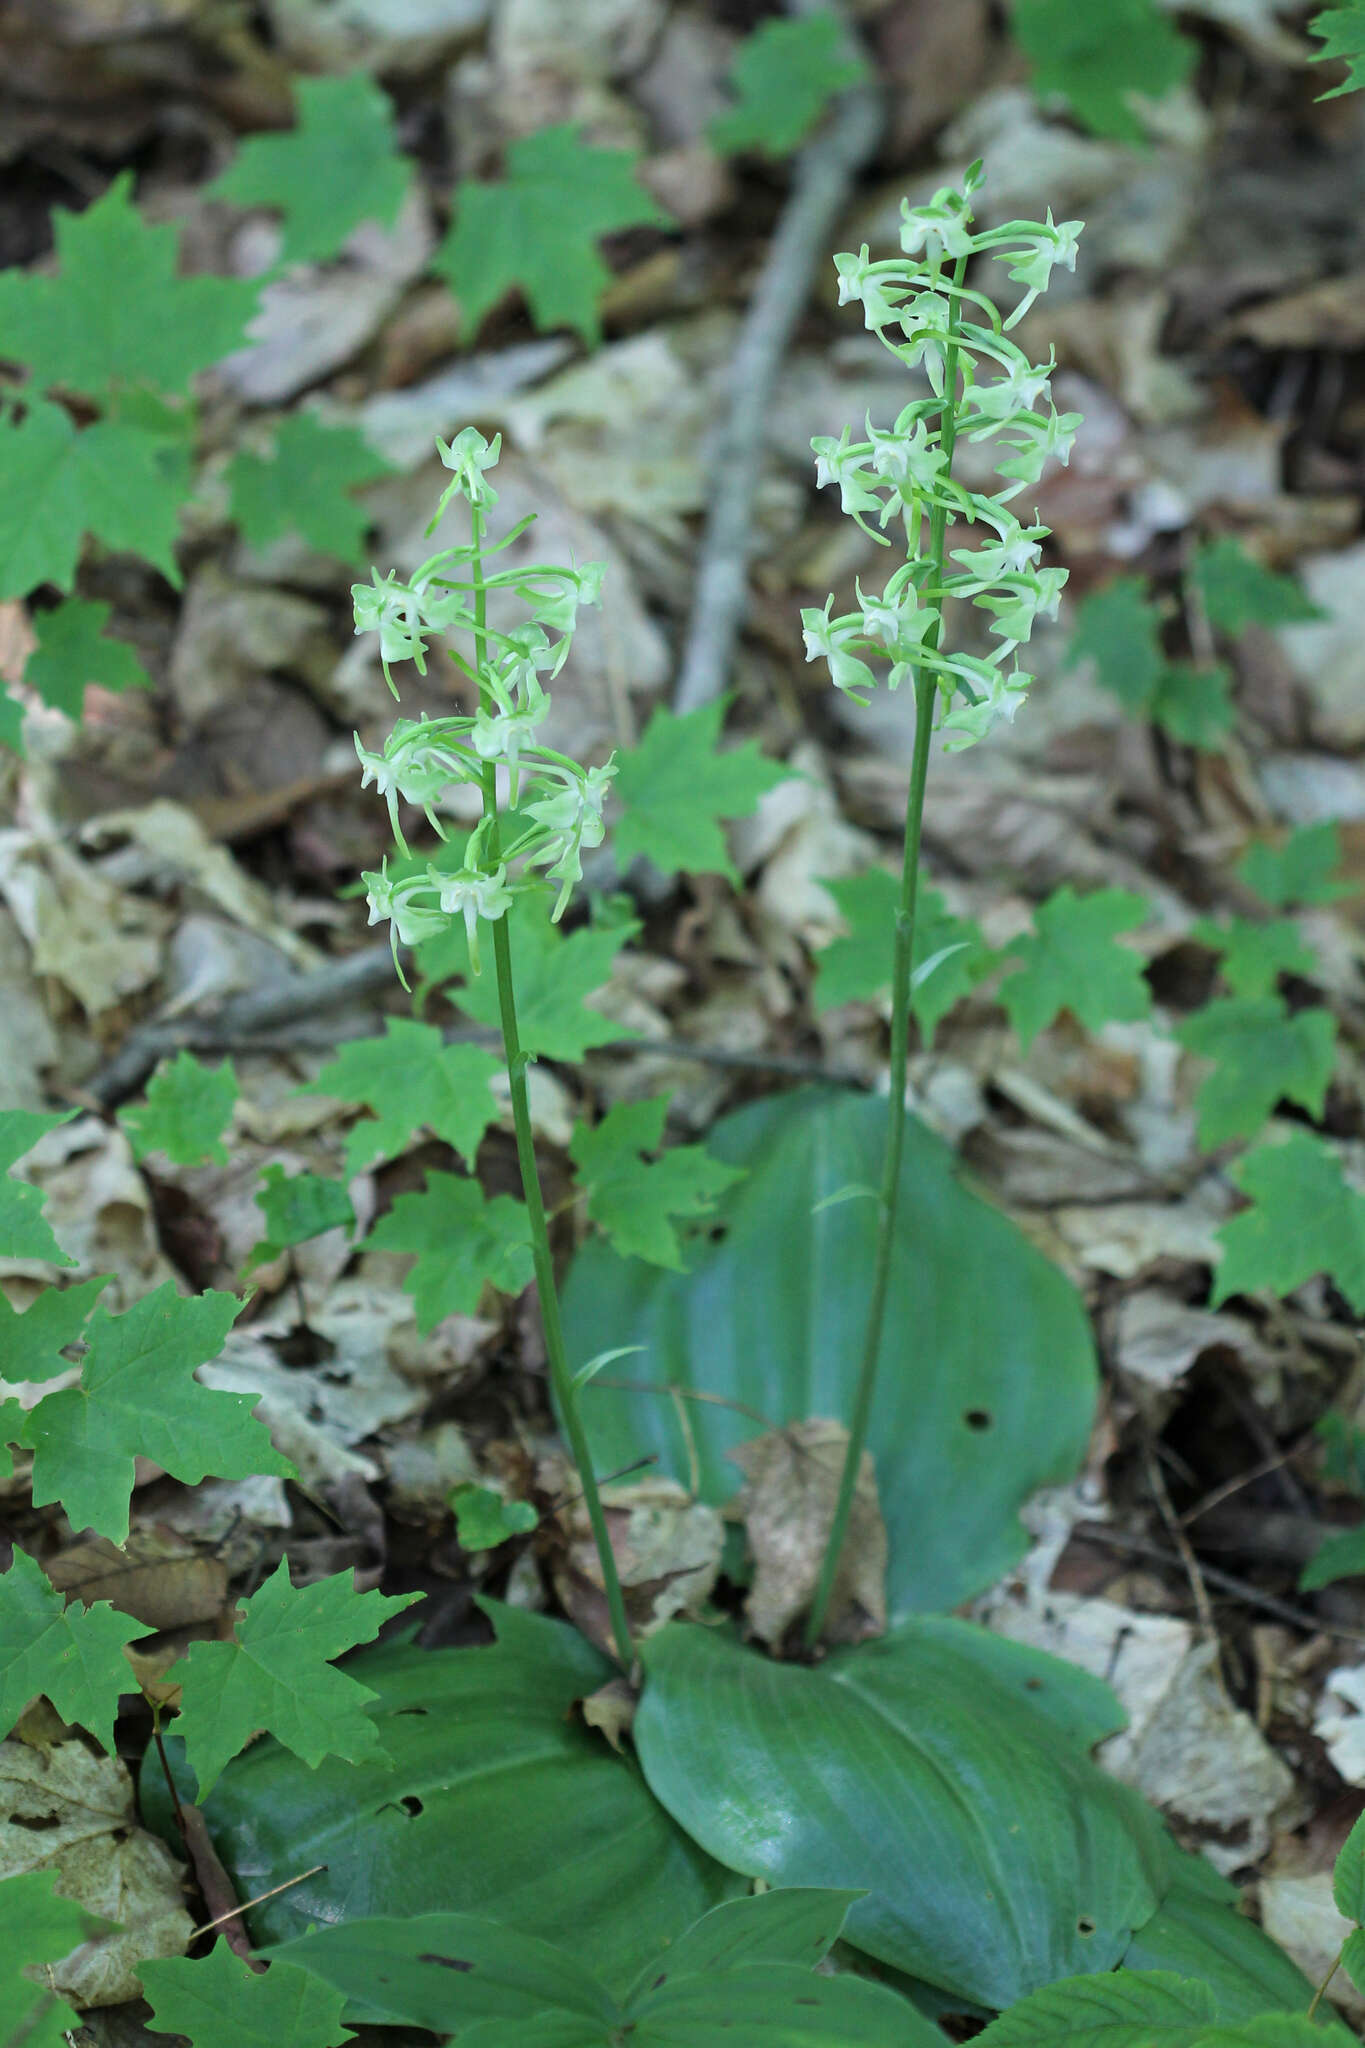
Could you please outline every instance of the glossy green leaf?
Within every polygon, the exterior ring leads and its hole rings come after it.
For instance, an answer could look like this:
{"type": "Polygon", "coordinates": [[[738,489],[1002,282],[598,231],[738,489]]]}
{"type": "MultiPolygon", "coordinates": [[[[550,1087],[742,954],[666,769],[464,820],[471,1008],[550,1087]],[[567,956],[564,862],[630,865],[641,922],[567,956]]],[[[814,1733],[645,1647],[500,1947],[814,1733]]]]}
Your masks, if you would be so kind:
{"type": "Polygon", "coordinates": [[[681,1272],[685,1264],[678,1228],[680,1221],[692,1221],[711,1213],[719,1196],[742,1176],[742,1171],[712,1156],[704,1145],[675,1146],[648,1160],[642,1154],[659,1152],[669,1099],[660,1095],[634,1103],[617,1103],[594,1128],[578,1123],[568,1144],[590,1219],[602,1229],[618,1253],[681,1272]]]}
{"type": "Polygon", "coordinates": [[[347,1041],[302,1093],[323,1095],[370,1108],[374,1117],[353,1124],[347,1138],[346,1173],[353,1176],[378,1160],[395,1157],[419,1130],[426,1129],[449,1144],[472,1166],[483,1136],[499,1111],[491,1086],[502,1066],[489,1050],[466,1043],[447,1044],[438,1028],[406,1018],[388,1018],[383,1036],[347,1041]]]}
{"type": "Polygon", "coordinates": [[[73,2008],[41,1982],[41,1965],[59,1962],[104,1924],[75,1902],[55,1893],[58,1876],[50,1867],[11,1875],[0,1881],[0,2048],[68,2048],[68,2031],[77,2025],[73,2008]]]}
{"type": "Polygon", "coordinates": [[[487,1199],[477,1181],[431,1171],[422,1191],[401,1194],[364,1240],[366,1246],[417,1255],[404,1283],[414,1300],[419,1331],[425,1334],[447,1315],[476,1315],[485,1283],[507,1293],[517,1293],[530,1282],[532,1271],[529,1225],[525,1205],[504,1194],[487,1199]]]}
{"type": "MultiPolygon", "coordinates": [[[[507,1921],[526,1934],[581,1954],[585,1928],[593,1929],[592,1967],[618,1994],[707,1908],[743,1888],[739,1881],[700,1852],[653,1801],[633,1760],[616,1754],[570,1710],[613,1675],[615,1667],[571,1628],[519,1610],[489,1605],[500,1637],[495,1647],[427,1652],[402,1644],[383,1644],[347,1660],[346,1674],[378,1695],[367,1707],[392,1766],[325,1760],[311,1771],[272,1739],[262,1739],[229,1764],[203,1806],[207,1826],[242,1898],[251,1898],[320,1863],[327,1867],[250,1911],[246,1919],[257,1944],[289,1941],[316,1922],[328,1926],[376,1916],[471,1913],[507,1921]]],[[[174,1825],[154,1755],[140,1781],[144,1816],[174,1843],[174,1825]]]]}
{"type": "Polygon", "coordinates": [[[0,1256],[12,1259],[31,1259],[69,1267],[78,1262],[63,1251],[42,1215],[43,1199],[41,1191],[13,1175],[11,1170],[50,1131],[67,1121],[72,1112],[53,1114],[22,1110],[0,1109],[0,1256]]]}
{"type": "Polygon", "coordinates": [[[1336,1022],[1326,1008],[1291,1012],[1278,995],[1255,998],[1235,997],[1210,1003],[1177,1025],[1174,1035],[1182,1045],[1212,1064],[1196,1093],[1199,1139],[1210,1150],[1235,1137],[1257,1133],[1281,1098],[1291,1101],[1320,1119],[1334,1065],[1336,1022]]]}
{"type": "Polygon", "coordinates": [[[128,1136],[136,1159],[142,1160],[154,1153],[163,1153],[174,1165],[227,1164],[228,1152],[222,1141],[238,1097],[238,1084],[232,1061],[226,1058],[213,1067],[204,1066],[191,1052],[182,1049],[174,1059],[162,1060],[147,1084],[144,1103],[125,1106],[117,1118],[128,1136]]]}
{"type": "Polygon", "coordinates": [[[1276,994],[1280,975],[1290,974],[1311,978],[1318,972],[1318,960],[1302,938],[1297,924],[1290,919],[1233,917],[1220,920],[1201,918],[1190,930],[1190,938],[1220,955],[1219,974],[1235,996],[1260,997],[1276,994]]]}
{"type": "Polygon", "coordinates": [[[153,1632],[100,1600],[89,1607],[67,1603],[33,1558],[16,1546],[9,1570],[0,1579],[0,1736],[8,1735],[32,1697],[44,1694],[65,1720],[88,1729],[111,1755],[114,1748],[114,1726],[120,1695],[136,1691],[136,1682],[123,1650],[125,1644],[153,1632]]]}
{"type": "Polygon", "coordinates": [[[1334,879],[1341,864],[1340,830],[1335,821],[1329,820],[1295,829],[1278,846],[1262,840],[1251,843],[1237,863],[1236,875],[1268,904],[1278,908],[1331,902],[1352,892],[1352,885],[1334,879]]]}
{"type": "MultiPolygon", "coordinates": [[[[777,1884],[865,1884],[869,1894],[850,1910],[844,1939],[895,1968],[982,2004],[1001,2007],[1060,1976],[1113,1968],[1157,1904],[1167,1871],[1163,1823],[1136,1796],[1097,1769],[1073,1735],[1030,1699],[1023,1660],[1011,1654],[990,1669],[996,1641],[964,1623],[921,1619],[813,1668],[768,1661],[726,1633],[675,1624],[641,1646],[648,1682],[633,1725],[638,1754],[654,1794],[711,1854],[745,1874],[777,1884]]],[[[1036,1654],[1027,1670],[1039,1680],[1052,1661],[1036,1654]]]]}
{"type": "Polygon", "coordinates": [[[815,11],[790,19],[763,20],[737,51],[726,81],[734,97],[734,105],[711,122],[708,131],[713,146],[722,151],[757,149],[771,156],[783,156],[798,147],[813,129],[833,97],[866,76],[867,68],[834,13],[815,11]]]}
{"type": "Polygon", "coordinates": [[[676,714],[664,707],[655,710],[637,746],[619,751],[613,792],[624,812],[614,830],[613,844],[622,867],[641,856],[667,874],[716,872],[738,882],[720,821],[752,814],[763,794],[792,776],[788,767],[765,756],[753,739],[722,749],[718,746],[726,705],[718,698],[692,712],[676,714]]]}
{"type": "Polygon", "coordinates": [[[1017,938],[1005,950],[1006,957],[1023,963],[1020,971],[1010,973],[1001,985],[999,998],[1025,1047],[1065,1010],[1092,1031],[1109,1021],[1133,1021],[1150,1013],[1151,999],[1140,954],[1117,944],[1117,936],[1144,923],[1150,911],[1145,899],[1131,891],[1104,888],[1081,895],[1065,884],[1033,910],[1034,934],[1017,938]]]}
{"type": "Polygon", "coordinates": [[[412,183],[412,163],[398,148],[392,103],[381,87],[361,70],[349,70],[338,76],[296,79],[297,125],[286,133],[253,135],[243,142],[228,169],[204,189],[205,196],[242,208],[266,207],[281,213],[283,231],[279,262],[286,264],[324,260],[336,254],[353,230],[368,220],[391,226],[412,183]]]}
{"type": "MultiPolygon", "coordinates": [[[[899,895],[899,879],[886,868],[873,867],[856,876],[825,882],[849,930],[819,951],[813,995],[815,1007],[822,1011],[849,1001],[869,1001],[890,993],[892,943],[899,895]]],[[[922,975],[912,986],[910,1005],[927,1047],[931,1046],[939,1020],[988,973],[994,961],[975,922],[951,915],[940,892],[920,885],[912,953],[912,967],[922,975]],[[921,971],[940,956],[927,975],[921,971]]]]}
{"type": "Polygon", "coordinates": [[[333,2048],[354,2037],[341,2021],[342,1995],[286,1961],[261,1974],[237,1956],[220,1937],[208,1955],[195,1961],[184,1957],[151,1960],[140,1965],[139,1974],[152,2014],[149,2030],[186,2036],[196,2048],[333,2048]]]}
{"type": "MultiPolygon", "coordinates": [[[[566,1280],[564,1310],[570,1357],[587,1357],[605,1344],[642,1345],[630,1379],[658,1386],[660,1394],[589,1388],[582,1409],[598,1471],[616,1470],[651,1452],[675,1478],[688,1479],[689,1436],[700,1462],[702,1496],[720,1505],[736,1490],[740,1475],[725,1454],[754,1434],[753,1411],[777,1424],[849,1413],[874,1258],[866,1203],[827,1199],[852,1184],[875,1184],[880,1175],[884,1106],[851,1094],[811,1090],[768,1099],[723,1119],[708,1133],[708,1150],[749,1174],[718,1201],[712,1236],[685,1275],[665,1274],[591,1243],[580,1251],[566,1280]],[[745,1404],[748,1416],[711,1402],[688,1402],[686,1435],[666,1389],[672,1383],[745,1404]]],[[[1084,1455],[1097,1383],[1088,1321],[1075,1291],[1006,1218],[965,1190],[946,1147],[913,1119],[909,1122],[886,1328],[870,1435],[890,1544],[889,1599],[892,1613],[956,1605],[1006,1571],[1025,1547],[1017,1510],[1035,1488],[1066,1478],[1084,1455]]]]}
{"type": "Polygon", "coordinates": [[[1276,2009],[1305,2011],[1314,1987],[1255,1923],[1237,1910],[1235,1889],[1220,1879],[1200,1857],[1179,1853],[1174,1860],[1172,1884],[1156,1914],[1136,1932],[1123,1960],[1125,1971],[1168,1971],[1204,1983],[1213,1994],[1220,2022],[1239,2021],[1276,2009]]]}
{"type": "Polygon", "coordinates": [[[78,721],[82,714],[86,687],[92,683],[114,693],[150,686],[150,677],[127,641],[106,635],[105,628],[112,611],[110,604],[69,597],[59,605],[31,614],[36,644],[25,665],[23,680],[50,706],[78,721]]]}
{"type": "Polygon", "coordinates": [[[236,454],[227,469],[232,515],[250,546],[263,547],[287,535],[297,535],[309,546],[348,564],[361,558],[369,518],[351,494],[355,488],[389,472],[390,465],[376,453],[358,430],[342,425],[328,426],[307,410],[285,414],[276,425],[270,452],[264,455],[245,448],[236,454]]]}
{"type": "MultiPolygon", "coordinates": [[[[633,2030],[624,2038],[640,2048],[734,2048],[736,2037],[755,2048],[943,2048],[944,2037],[934,2025],[886,1987],[852,1975],[820,1976],[790,1965],[760,1963],[715,1973],[674,1978],[631,2008],[633,2030]]],[[[622,2034],[590,2036],[593,2048],[614,2048],[622,2034]]]]}
{"type": "Polygon", "coordinates": [[[1216,2018],[1216,2000],[1207,1985],[1166,1972],[1125,1971],[1065,1978],[1033,1992],[992,2023],[977,2038],[988,2048],[1057,2048],[1063,2041],[1067,2048],[1192,2048],[1205,2026],[1216,2018]]]}
{"type": "MultiPolygon", "coordinates": [[[[729,1901],[711,1909],[670,1947],[664,1966],[670,1979],[757,1963],[780,1963],[811,1968],[823,1960],[841,1934],[848,1912],[866,1890],[810,1886],[791,1886],[729,1901]]],[[[632,1990],[632,2001],[654,1989],[658,1973],[652,1968],[632,1990]]]]}

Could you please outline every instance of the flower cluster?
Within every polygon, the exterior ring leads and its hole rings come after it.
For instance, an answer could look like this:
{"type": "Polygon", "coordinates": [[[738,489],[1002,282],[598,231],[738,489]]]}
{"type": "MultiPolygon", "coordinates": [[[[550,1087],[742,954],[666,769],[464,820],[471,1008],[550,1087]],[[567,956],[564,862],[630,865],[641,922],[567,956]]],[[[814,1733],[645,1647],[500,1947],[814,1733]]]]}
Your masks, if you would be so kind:
{"type": "Polygon", "coordinates": [[[483,517],[497,499],[486,473],[498,460],[500,436],[490,443],[474,428],[465,428],[449,446],[437,442],[443,462],[453,473],[428,532],[456,494],[470,505],[471,541],[434,554],[404,583],[392,575],[352,587],[356,633],[377,631],[386,681],[397,698],[390,664],[410,659],[424,675],[428,637],[462,630],[474,639],[475,664],[445,650],[479,688],[478,710],[468,716],[398,718],[381,752],[370,752],[355,735],[364,779],[384,797],[400,853],[411,858],[397,812],[400,801],[421,808],[437,836],[448,837],[435,805],[453,785],[470,784],[484,796],[484,816],[469,841],[458,871],[429,864],[394,879],[384,866],[364,875],[372,924],[388,921],[395,950],[442,933],[455,915],[465,920],[472,969],[480,971],[479,923],[502,918],[524,881],[507,881],[512,862],[543,869],[560,890],[552,916],[558,919],[581,872],[581,850],[601,844],[613,764],[588,769],[539,743],[537,733],[552,705],[542,679],[553,682],[569,651],[579,605],[599,602],[603,568],[538,564],[491,572],[484,565],[526,530],[528,519],[491,545],[483,539],[483,517]],[[529,609],[527,623],[506,632],[490,627],[483,612],[487,591],[510,589],[529,609]],[[512,839],[505,845],[497,806],[499,769],[506,772],[508,800],[517,810],[512,839]]]}
{"type": "Polygon", "coordinates": [[[917,675],[932,675],[938,687],[945,748],[961,748],[982,739],[1000,719],[1012,720],[1033,679],[1014,660],[1038,618],[1055,618],[1066,571],[1039,566],[1047,527],[1022,524],[1010,502],[1039,479],[1049,460],[1068,461],[1080,417],[1058,411],[1049,392],[1054,360],[1033,366],[1008,333],[1047,285],[1054,266],[1074,269],[1081,222],[1010,222],[989,230],[974,229],[971,196],[981,183],[981,165],[974,164],[959,191],[944,187],[926,206],[902,205],[901,258],[872,262],[867,248],[836,256],[840,304],[861,303],[866,326],[910,369],[923,369],[932,396],[908,403],[888,430],[865,421],[865,440],[815,438],[817,485],[838,484],[843,511],[881,544],[893,519],[902,525],[908,559],[877,595],[857,590],[859,610],[831,617],[832,601],[802,614],[807,659],[825,658],[835,685],[861,703],[879,680],[873,662],[886,663],[889,688],[917,675]],[[942,649],[942,608],[947,597],[970,601],[990,615],[990,652],[974,657],[942,649]],[[1004,322],[989,297],[964,282],[970,260],[985,253],[1004,263],[1025,296],[1004,322]],[[968,489],[951,475],[953,450],[961,440],[992,443],[1002,487],[990,494],[968,489]],[[944,551],[944,534],[958,522],[990,530],[980,545],[944,551]]]}

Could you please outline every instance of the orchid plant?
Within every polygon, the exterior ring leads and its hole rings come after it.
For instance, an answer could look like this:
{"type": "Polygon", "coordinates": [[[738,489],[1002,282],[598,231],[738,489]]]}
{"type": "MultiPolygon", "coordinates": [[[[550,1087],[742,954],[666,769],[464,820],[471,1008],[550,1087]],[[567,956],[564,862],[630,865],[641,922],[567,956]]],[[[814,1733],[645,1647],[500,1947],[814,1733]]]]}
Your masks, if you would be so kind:
{"type": "Polygon", "coordinates": [[[427,530],[430,535],[456,496],[469,508],[470,539],[432,555],[405,584],[392,574],[352,588],[356,633],[378,632],[385,680],[397,700],[392,664],[410,660],[424,675],[429,637],[462,632],[472,643],[472,662],[447,645],[449,657],[477,688],[477,708],[468,715],[398,720],[380,753],[370,752],[355,738],[364,777],[385,799],[397,848],[409,857],[398,808],[401,801],[419,807],[440,839],[449,836],[438,806],[448,792],[463,785],[478,791],[483,811],[455,871],[432,864],[392,878],[386,861],[364,876],[372,924],[388,922],[394,949],[439,936],[457,916],[465,923],[471,972],[482,972],[481,928],[490,926],[505,1062],[551,1380],[580,1479],[600,1563],[615,1646],[624,1665],[631,1663],[632,1645],[620,1580],[578,1410],[578,1385],[567,1358],[527,1097],[527,1057],[519,1040],[508,912],[516,893],[540,886],[537,868],[559,889],[551,916],[559,918],[581,873],[581,852],[600,843],[614,763],[588,768],[542,744],[536,735],[552,706],[541,675],[552,682],[569,654],[579,605],[598,603],[603,570],[597,562],[578,568],[542,563],[489,571],[486,565],[528,529],[529,517],[490,544],[485,522],[498,497],[486,473],[496,465],[501,444],[469,426],[438,451],[452,476],[427,530]],[[529,609],[526,623],[505,633],[488,623],[488,596],[492,590],[511,590],[529,609]],[[504,790],[518,822],[505,843],[504,790]]]}
{"type": "Polygon", "coordinates": [[[1015,717],[1033,680],[1016,659],[1038,618],[1055,618],[1067,571],[1040,565],[1048,527],[1021,522],[1011,503],[1039,481],[1049,461],[1068,461],[1080,415],[1058,411],[1049,388],[1055,357],[1033,365],[1010,335],[1059,266],[1074,270],[1081,222],[1012,220],[993,228],[975,227],[972,199],[984,179],[979,161],[968,169],[961,190],[945,187],[921,207],[902,201],[901,257],[872,262],[867,248],[836,256],[840,304],[861,303],[866,327],[925,387],[884,431],[866,421],[866,438],[814,439],[818,485],[838,484],[842,508],[876,544],[891,546],[890,527],[898,526],[907,558],[876,594],[856,588],[859,609],[833,617],[831,600],[802,614],[807,659],[824,658],[835,686],[864,705],[882,678],[889,689],[912,685],[915,727],[893,948],[889,1107],[878,1209],[877,1253],[847,1450],[822,1569],[806,1632],[810,1647],[820,1639],[847,1529],[868,1428],[882,1339],[903,1153],[909,1014],[923,810],[932,735],[937,731],[946,752],[972,746],[1015,717]],[[1006,319],[985,292],[965,282],[973,259],[984,254],[1003,262],[1022,295],[1006,319]],[[982,652],[961,651],[943,644],[947,601],[970,604],[990,616],[982,652]],[[990,444],[1000,487],[990,492],[972,489],[953,475],[955,453],[962,442],[990,444]]]}

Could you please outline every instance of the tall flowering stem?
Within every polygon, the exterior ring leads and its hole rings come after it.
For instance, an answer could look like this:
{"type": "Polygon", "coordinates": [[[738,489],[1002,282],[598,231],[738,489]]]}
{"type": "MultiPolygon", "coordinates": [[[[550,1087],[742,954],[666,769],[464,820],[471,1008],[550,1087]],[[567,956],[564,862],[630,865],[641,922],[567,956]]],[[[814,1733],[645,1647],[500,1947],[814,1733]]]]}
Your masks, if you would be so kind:
{"type": "Polygon", "coordinates": [[[480,791],[481,817],[457,870],[428,866],[391,881],[386,868],[366,876],[371,922],[390,921],[394,949],[442,933],[457,914],[466,926],[472,972],[481,971],[481,927],[489,924],[513,1125],[551,1381],[587,1508],[618,1658],[629,1670],[634,1651],[622,1588],[579,1407],[579,1393],[567,1356],[529,1106],[526,1053],[520,1043],[508,911],[516,892],[538,884],[530,871],[542,866],[560,887],[553,915],[558,918],[581,871],[581,850],[603,839],[602,811],[613,768],[587,769],[538,743],[536,729],[551,708],[539,672],[557,673],[569,649],[578,604],[597,602],[602,566],[535,565],[489,574],[485,562],[524,530],[523,525],[494,545],[486,541],[486,513],[497,497],[485,473],[496,464],[499,444],[468,428],[440,453],[455,477],[440,502],[432,529],[453,496],[463,496],[470,508],[471,542],[431,557],[406,585],[391,577],[353,588],[357,632],[378,630],[385,675],[396,697],[390,662],[409,658],[424,673],[427,634],[462,629],[471,636],[479,708],[474,716],[398,721],[382,754],[370,754],[356,741],[365,777],[385,796],[399,849],[407,855],[396,808],[400,799],[422,806],[434,831],[447,836],[435,806],[448,788],[464,782],[480,791]],[[506,635],[489,626],[488,596],[491,588],[512,589],[530,608],[531,624],[506,635]],[[529,824],[504,845],[499,771],[529,824]]]}
{"type": "Polygon", "coordinates": [[[875,542],[890,545],[885,529],[895,520],[902,527],[907,559],[876,596],[857,591],[861,609],[834,619],[831,604],[802,613],[807,656],[827,660],[834,684],[860,703],[880,684],[912,683],[915,726],[892,954],[889,1097],[872,1283],[843,1469],[817,1588],[806,1626],[807,1647],[818,1645],[835,1586],[872,1413],[894,1251],[905,1129],[910,1006],[923,813],[933,733],[949,751],[975,744],[1001,720],[1012,721],[1033,679],[1014,660],[1038,617],[1055,617],[1066,571],[1039,566],[1046,527],[1021,525],[1009,502],[1038,480],[1049,458],[1067,461],[1080,416],[1057,413],[1048,385],[1052,364],[1033,366],[1007,333],[1046,286],[1054,265],[1074,268],[1080,222],[1012,223],[974,231],[971,200],[983,177],[979,163],[970,167],[961,190],[943,187],[925,207],[902,206],[902,259],[869,262],[868,249],[836,257],[841,303],[861,302],[867,326],[908,369],[921,372],[930,393],[907,404],[889,431],[866,424],[866,440],[814,440],[818,483],[837,482],[843,508],[875,542]],[[1025,295],[1005,322],[987,295],[965,283],[971,258],[985,253],[1004,261],[1025,295]],[[943,605],[950,596],[971,603],[991,617],[981,652],[956,652],[943,646],[943,605]],[[968,489],[953,477],[954,455],[961,439],[993,442],[1000,488],[989,494],[968,489]],[[948,549],[950,524],[987,527],[992,537],[973,548],[948,549]]]}

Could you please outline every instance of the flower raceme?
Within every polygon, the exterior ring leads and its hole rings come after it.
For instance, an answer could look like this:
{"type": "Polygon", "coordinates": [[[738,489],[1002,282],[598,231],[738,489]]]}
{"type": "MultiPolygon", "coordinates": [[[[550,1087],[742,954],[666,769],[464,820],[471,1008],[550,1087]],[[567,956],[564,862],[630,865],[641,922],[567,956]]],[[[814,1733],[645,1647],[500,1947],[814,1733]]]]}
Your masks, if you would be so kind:
{"type": "Polygon", "coordinates": [[[1033,679],[1014,662],[1015,650],[1028,644],[1036,618],[1055,619],[1066,571],[1038,566],[1047,527],[1021,523],[1009,502],[1040,478],[1049,460],[1068,461],[1080,415],[1058,412],[1049,388],[1056,357],[1034,366],[1008,333],[1046,287],[1055,266],[1074,270],[1081,222],[1011,222],[985,230],[973,225],[972,196],[983,180],[975,163],[960,190],[942,188],[926,206],[902,205],[901,258],[872,262],[867,248],[836,256],[840,304],[861,303],[866,327],[911,371],[922,371],[932,395],[909,402],[888,430],[865,421],[865,439],[814,438],[817,486],[838,484],[842,510],[879,544],[890,544],[886,528],[898,521],[909,558],[877,595],[857,587],[859,610],[832,617],[832,601],[802,614],[807,659],[825,659],[835,686],[863,704],[880,680],[873,662],[885,662],[888,688],[923,674],[935,679],[944,748],[952,750],[976,743],[1002,721],[1012,721],[1033,679]],[[950,596],[989,613],[990,652],[969,656],[942,650],[943,605],[950,596]],[[988,296],[963,281],[971,260],[984,254],[1004,263],[1025,296],[1005,320],[988,296]],[[990,493],[969,489],[951,474],[957,441],[991,443],[1001,487],[990,493]],[[992,538],[944,553],[943,536],[950,524],[957,539],[966,527],[987,527],[992,538]]]}
{"type": "Polygon", "coordinates": [[[508,882],[510,863],[543,869],[560,888],[552,916],[559,918],[581,873],[581,849],[600,845],[614,764],[588,768],[541,744],[537,734],[552,706],[541,676],[553,681],[569,652],[579,606],[600,600],[603,565],[537,564],[490,572],[485,565],[530,525],[526,520],[497,542],[485,543],[483,519],[498,498],[486,473],[496,465],[499,442],[467,427],[448,445],[437,442],[444,466],[453,472],[431,527],[456,495],[471,507],[472,539],[431,556],[405,584],[392,573],[352,587],[356,633],[378,632],[385,680],[398,697],[390,665],[408,660],[424,675],[428,637],[459,631],[474,639],[475,666],[447,648],[455,664],[479,687],[478,710],[464,716],[399,718],[379,752],[369,751],[355,735],[364,788],[373,785],[386,804],[397,849],[411,860],[399,819],[399,802],[418,806],[439,838],[449,837],[437,807],[450,788],[469,784],[485,796],[485,815],[470,838],[458,870],[431,864],[392,878],[387,865],[364,875],[372,924],[389,922],[394,950],[439,935],[455,916],[465,921],[472,971],[480,970],[479,927],[504,917],[516,891],[532,885],[528,874],[508,882]],[[488,625],[483,611],[487,591],[511,590],[528,607],[528,621],[505,633],[488,625]],[[501,819],[489,807],[502,770],[519,829],[510,844],[501,844],[501,819]]]}

